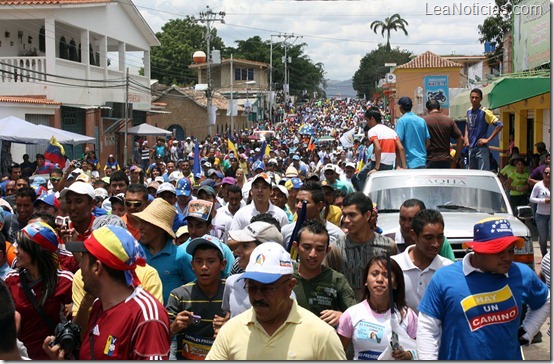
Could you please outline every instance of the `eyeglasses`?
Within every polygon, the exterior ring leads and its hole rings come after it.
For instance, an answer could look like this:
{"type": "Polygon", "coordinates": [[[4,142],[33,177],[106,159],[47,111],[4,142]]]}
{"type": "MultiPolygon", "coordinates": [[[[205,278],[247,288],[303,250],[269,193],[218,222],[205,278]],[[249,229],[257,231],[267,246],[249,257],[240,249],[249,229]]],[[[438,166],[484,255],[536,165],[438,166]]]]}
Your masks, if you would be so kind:
{"type": "Polygon", "coordinates": [[[61,180],[61,176],[60,178],[50,178],[50,181],[57,182],[61,180]]]}
{"type": "Polygon", "coordinates": [[[550,172],[544,172],[545,175],[550,175],[550,172]]]}
{"type": "Polygon", "coordinates": [[[287,282],[291,280],[291,277],[280,284],[276,286],[254,286],[250,285],[247,283],[245,283],[244,288],[248,293],[249,294],[255,294],[259,292],[263,295],[272,294],[276,292],[284,286],[287,282]]]}
{"type": "Polygon", "coordinates": [[[143,202],[141,201],[125,201],[125,206],[128,207],[140,208],[143,204],[143,202]]]}

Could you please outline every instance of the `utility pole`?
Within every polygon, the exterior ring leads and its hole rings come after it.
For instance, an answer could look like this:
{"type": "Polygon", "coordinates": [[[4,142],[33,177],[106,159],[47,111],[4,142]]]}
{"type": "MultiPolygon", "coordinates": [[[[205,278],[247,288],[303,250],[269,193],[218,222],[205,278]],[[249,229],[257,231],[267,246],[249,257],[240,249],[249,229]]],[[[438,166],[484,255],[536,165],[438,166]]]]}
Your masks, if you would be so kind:
{"type": "Polygon", "coordinates": [[[269,89],[268,98],[270,118],[271,122],[273,122],[272,104],[273,78],[273,37],[280,37],[281,35],[280,33],[276,35],[270,35],[270,70],[269,89]]]}
{"type": "Polygon", "coordinates": [[[234,135],[234,123],[233,112],[234,114],[233,95],[234,76],[233,67],[233,54],[231,54],[230,63],[230,111],[230,115],[231,131],[230,135],[234,135]]]}
{"type": "Polygon", "coordinates": [[[283,35],[279,34],[278,37],[280,38],[284,38],[284,41],[283,41],[285,48],[283,63],[284,63],[284,78],[285,80],[283,88],[284,92],[285,103],[287,102],[290,88],[289,89],[289,84],[288,69],[287,64],[291,62],[291,60],[289,56],[287,59],[287,49],[289,44],[287,43],[288,40],[294,38],[294,39],[290,44],[291,45],[299,38],[303,38],[303,36],[297,36],[293,34],[295,33],[290,34],[284,33],[283,35]]]}
{"type": "Polygon", "coordinates": [[[129,104],[129,68],[127,67],[126,71],[125,94],[125,101],[124,120],[125,124],[124,141],[125,139],[124,148],[124,167],[128,162],[127,157],[128,159],[128,120],[129,114],[128,116],[129,104]]]}
{"type": "Polygon", "coordinates": [[[203,24],[205,21],[207,30],[206,34],[207,50],[207,69],[208,87],[206,91],[207,101],[207,112],[208,116],[207,120],[208,124],[208,134],[212,137],[212,122],[211,118],[212,112],[212,94],[211,65],[211,51],[210,47],[211,31],[211,23],[218,21],[224,23],[225,12],[214,13],[209,6],[206,6],[206,12],[200,12],[200,19],[197,20],[203,24]]]}

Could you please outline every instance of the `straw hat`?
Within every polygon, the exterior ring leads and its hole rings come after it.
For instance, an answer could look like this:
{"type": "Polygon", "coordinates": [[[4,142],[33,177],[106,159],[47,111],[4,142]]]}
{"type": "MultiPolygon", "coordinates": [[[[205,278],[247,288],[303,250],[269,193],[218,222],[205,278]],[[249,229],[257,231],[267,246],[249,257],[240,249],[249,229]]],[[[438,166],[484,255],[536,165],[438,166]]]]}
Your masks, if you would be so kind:
{"type": "Polygon", "coordinates": [[[167,202],[161,198],[155,198],[142,212],[134,213],[133,212],[133,216],[141,220],[145,221],[161,228],[169,234],[173,238],[175,238],[175,234],[173,231],[172,226],[177,212],[174,206],[171,205],[167,202]]]}

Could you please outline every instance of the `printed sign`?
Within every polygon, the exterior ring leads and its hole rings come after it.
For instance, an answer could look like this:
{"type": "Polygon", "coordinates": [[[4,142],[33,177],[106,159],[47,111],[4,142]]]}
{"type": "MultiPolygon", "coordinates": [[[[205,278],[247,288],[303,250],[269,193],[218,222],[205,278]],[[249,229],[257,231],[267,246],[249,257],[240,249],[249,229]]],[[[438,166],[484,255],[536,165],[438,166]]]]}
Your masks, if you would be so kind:
{"type": "Polygon", "coordinates": [[[437,100],[440,104],[442,109],[449,108],[449,97],[448,80],[448,76],[444,75],[445,76],[426,76],[424,79],[425,103],[429,100],[437,100]]]}

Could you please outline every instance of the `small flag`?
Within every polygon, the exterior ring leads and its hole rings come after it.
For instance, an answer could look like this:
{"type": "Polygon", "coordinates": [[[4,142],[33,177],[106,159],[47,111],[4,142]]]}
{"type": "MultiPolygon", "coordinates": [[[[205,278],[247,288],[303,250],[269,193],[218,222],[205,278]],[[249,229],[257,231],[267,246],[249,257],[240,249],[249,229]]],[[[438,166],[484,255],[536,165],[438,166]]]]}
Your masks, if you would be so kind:
{"type": "Polygon", "coordinates": [[[53,135],[50,140],[49,144],[44,153],[44,157],[54,163],[58,165],[61,169],[65,168],[65,152],[63,147],[57,140],[53,135]]]}
{"type": "Polygon", "coordinates": [[[200,159],[199,149],[198,138],[196,138],[195,143],[194,149],[193,172],[195,179],[197,174],[201,174],[201,170],[200,159]]]}
{"type": "Polygon", "coordinates": [[[235,144],[234,143],[230,134],[228,132],[227,136],[228,142],[228,152],[233,151],[236,157],[238,158],[238,155],[235,144]]]}
{"type": "Polygon", "coordinates": [[[296,223],[290,238],[287,245],[287,250],[290,254],[293,261],[297,261],[298,253],[296,249],[293,244],[293,243],[297,238],[299,232],[303,225],[306,220],[306,216],[307,202],[302,200],[302,208],[298,213],[296,223]]]}
{"type": "MultiPolygon", "coordinates": [[[[260,149],[260,153],[257,159],[263,161],[263,157],[268,147],[266,140],[264,139],[262,146],[260,149]]],[[[269,154],[269,153],[270,152],[266,153],[269,154]]]]}

